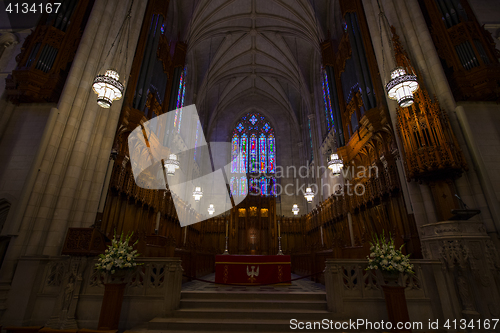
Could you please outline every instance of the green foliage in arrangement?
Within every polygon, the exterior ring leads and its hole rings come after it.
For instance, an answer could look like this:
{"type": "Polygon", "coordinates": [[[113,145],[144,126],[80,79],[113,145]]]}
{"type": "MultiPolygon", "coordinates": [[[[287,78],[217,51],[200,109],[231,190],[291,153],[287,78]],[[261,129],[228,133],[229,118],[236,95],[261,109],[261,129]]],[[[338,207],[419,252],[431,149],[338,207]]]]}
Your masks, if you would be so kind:
{"type": "Polygon", "coordinates": [[[389,233],[389,240],[385,239],[384,231],[381,236],[374,235],[373,240],[370,244],[371,245],[370,249],[371,253],[367,258],[369,260],[369,264],[366,270],[377,269],[388,272],[397,272],[414,274],[413,267],[409,260],[409,255],[404,255],[401,251],[403,245],[398,249],[395,248],[394,241],[389,233]]]}
{"type": "Polygon", "coordinates": [[[111,274],[115,274],[116,270],[123,269],[131,269],[139,265],[136,261],[136,259],[139,255],[136,250],[133,250],[133,246],[137,244],[138,240],[131,246],[129,246],[129,242],[134,232],[124,237],[123,232],[118,239],[115,230],[115,232],[111,245],[109,245],[104,254],[100,254],[98,261],[96,264],[96,269],[111,274]]]}

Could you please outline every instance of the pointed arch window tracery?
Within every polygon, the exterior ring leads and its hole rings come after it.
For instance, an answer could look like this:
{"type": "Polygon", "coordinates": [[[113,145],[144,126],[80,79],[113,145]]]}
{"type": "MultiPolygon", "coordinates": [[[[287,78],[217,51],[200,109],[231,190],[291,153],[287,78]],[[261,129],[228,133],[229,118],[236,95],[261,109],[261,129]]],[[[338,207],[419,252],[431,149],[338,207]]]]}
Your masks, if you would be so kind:
{"type": "Polygon", "coordinates": [[[274,130],[269,121],[259,113],[254,112],[247,114],[240,119],[233,131],[231,142],[231,172],[233,175],[230,180],[231,190],[233,194],[246,195],[248,190],[252,194],[266,196],[275,195],[276,191],[276,181],[274,176],[276,168],[276,143],[274,130]],[[242,177],[235,174],[250,174],[249,177],[242,177]]]}

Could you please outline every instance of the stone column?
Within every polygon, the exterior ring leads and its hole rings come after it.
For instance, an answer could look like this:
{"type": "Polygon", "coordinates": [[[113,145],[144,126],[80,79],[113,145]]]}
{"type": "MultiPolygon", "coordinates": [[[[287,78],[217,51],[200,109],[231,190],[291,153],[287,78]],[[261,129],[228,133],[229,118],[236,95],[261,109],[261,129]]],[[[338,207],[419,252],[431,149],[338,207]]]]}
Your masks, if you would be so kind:
{"type": "MultiPolygon", "coordinates": [[[[48,177],[60,140],[62,129],[67,120],[68,110],[63,108],[59,110],[54,107],[42,137],[47,137],[47,143],[40,146],[37,156],[43,156],[34,161],[40,165],[33,167],[27,181],[31,178],[32,188],[23,189],[23,193],[16,211],[14,223],[19,225],[19,230],[12,230],[11,234],[19,232],[19,236],[11,241],[1,272],[3,280],[9,280],[14,272],[15,264],[20,255],[27,253],[26,249],[30,242],[31,235],[41,232],[38,226],[37,216],[40,209],[46,216],[49,212],[49,207],[41,207],[41,202],[45,191],[55,191],[55,181],[48,183],[48,177]]],[[[92,49],[92,43],[96,36],[105,9],[106,1],[95,3],[88,21],[87,26],[83,35],[60,99],[60,106],[65,100],[67,105],[74,96],[73,92],[77,89],[84,70],[83,65],[92,49]]],[[[60,165],[56,166],[60,171],[60,165]]]]}
{"type": "Polygon", "coordinates": [[[311,175],[312,179],[311,180],[311,185],[315,184],[317,188],[312,191],[317,190],[314,198],[312,204],[318,203],[320,199],[321,189],[321,184],[317,184],[320,179],[318,173],[317,175],[318,168],[321,164],[322,159],[319,152],[319,146],[320,146],[318,138],[318,132],[315,119],[316,119],[315,114],[310,114],[307,116],[310,123],[311,129],[312,144],[313,150],[313,154],[314,168],[311,175]]]}
{"type": "Polygon", "coordinates": [[[471,162],[478,166],[482,163],[474,153],[475,149],[473,144],[467,142],[466,135],[463,131],[466,124],[459,125],[458,116],[460,111],[457,107],[430,33],[417,1],[413,0],[403,2],[392,0],[399,16],[404,24],[404,32],[408,37],[408,47],[414,56],[419,69],[424,75],[430,93],[437,96],[441,105],[449,115],[450,123],[461,148],[464,152],[469,166],[469,171],[455,181],[459,194],[465,202],[469,202],[469,206],[482,210],[481,217],[489,232],[497,231],[500,224],[500,213],[495,205],[490,204],[495,200],[488,200],[491,196],[487,185],[491,183],[486,170],[480,168],[474,169],[471,162]],[[487,204],[483,198],[483,193],[486,198],[487,204]]]}
{"type": "MultiPolygon", "coordinates": [[[[99,108],[95,102],[95,95],[88,90],[96,72],[111,65],[102,62],[112,60],[119,45],[111,49],[110,57],[106,59],[107,53],[127,13],[129,2],[126,4],[110,1],[116,6],[113,12],[109,5],[105,10],[110,10],[107,14],[115,18],[112,22],[101,21],[101,34],[97,34],[94,44],[94,50],[102,49],[102,54],[91,52],[86,63],[80,86],[77,92],[63,136],[63,140],[71,143],[66,152],[60,147],[54,163],[61,163],[66,172],[62,180],[57,170],[52,169],[51,177],[58,178],[60,188],[54,212],[45,243],[44,254],[57,255],[68,226],[80,226],[83,214],[87,213],[87,225],[93,224],[98,206],[100,192],[102,188],[105,176],[107,160],[110,152],[123,100],[114,103],[113,107],[107,110],[99,108]],[[81,99],[81,106],[76,102],[81,99]],[[71,127],[73,118],[75,122],[71,127]]],[[[122,79],[128,77],[139,32],[142,22],[142,13],[145,9],[145,4],[138,3],[132,11],[130,39],[127,57],[127,68],[122,65],[125,61],[125,56],[114,60],[116,68],[123,69],[122,79]]]]}
{"type": "MultiPolygon", "coordinates": [[[[381,77],[387,80],[389,76],[389,72],[395,65],[390,47],[390,38],[387,34],[391,32],[384,29],[384,22],[382,22],[382,36],[380,35],[379,20],[379,12],[378,5],[376,0],[363,0],[363,5],[372,40],[374,50],[379,68],[381,72],[381,77]],[[383,40],[383,48],[382,46],[381,37],[383,40]]],[[[427,223],[427,213],[423,204],[422,194],[419,187],[412,183],[408,183],[408,190],[409,198],[412,204],[414,214],[417,226],[423,225],[427,223]]],[[[385,95],[393,127],[397,129],[397,113],[396,115],[397,102],[390,99],[385,95]]],[[[395,137],[399,152],[403,152],[402,145],[396,132],[395,137]]],[[[406,182],[406,177],[399,178],[402,183],[406,182]]],[[[400,170],[404,175],[404,170],[400,170]]]]}
{"type": "MultiPolygon", "coordinates": [[[[64,88],[59,101],[54,127],[47,126],[46,130],[50,130],[47,147],[41,147],[43,156],[40,166],[34,170],[36,177],[33,188],[25,194],[30,197],[23,217],[20,235],[9,251],[8,260],[15,260],[21,254],[46,254],[55,255],[59,253],[67,228],[80,219],[84,211],[90,211],[94,219],[103,183],[106,166],[122,103],[117,102],[108,110],[99,109],[95,102],[95,98],[91,85],[94,77],[100,69],[128,9],[128,5],[116,0],[108,0],[95,3],[64,88]],[[94,180],[91,205],[86,202],[87,192],[90,187],[90,179],[94,180]]],[[[127,78],[146,3],[136,3],[132,11],[132,29],[129,44],[129,60],[127,71],[121,75],[127,78]]]]}

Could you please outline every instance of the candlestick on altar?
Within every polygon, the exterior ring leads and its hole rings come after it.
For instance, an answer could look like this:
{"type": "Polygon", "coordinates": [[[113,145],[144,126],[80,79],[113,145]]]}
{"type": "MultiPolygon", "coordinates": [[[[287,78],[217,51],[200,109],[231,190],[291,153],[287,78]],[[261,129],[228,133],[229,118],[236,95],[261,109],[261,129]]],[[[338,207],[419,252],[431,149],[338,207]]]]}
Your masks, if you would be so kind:
{"type": "Polygon", "coordinates": [[[229,255],[228,248],[228,221],[226,218],[226,230],[225,245],[225,249],[223,253],[223,255],[229,255]]]}
{"type": "Polygon", "coordinates": [[[278,240],[279,250],[277,254],[278,255],[283,255],[282,249],[281,247],[281,243],[280,226],[280,220],[278,220],[278,240]]]}

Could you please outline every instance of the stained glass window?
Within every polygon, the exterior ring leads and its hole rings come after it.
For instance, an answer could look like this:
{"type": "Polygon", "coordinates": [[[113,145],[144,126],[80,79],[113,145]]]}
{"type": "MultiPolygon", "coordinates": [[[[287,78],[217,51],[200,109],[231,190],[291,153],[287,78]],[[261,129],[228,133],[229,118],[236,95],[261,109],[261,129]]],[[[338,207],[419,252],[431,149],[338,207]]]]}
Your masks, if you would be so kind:
{"type": "Polygon", "coordinates": [[[327,124],[328,131],[330,131],[333,125],[334,121],[330,92],[329,84],[327,75],[326,71],[323,67],[322,70],[322,86],[323,96],[325,107],[325,113],[327,124]]]}
{"type": "MultiPolygon", "coordinates": [[[[231,156],[232,160],[231,165],[231,172],[235,173],[239,171],[238,168],[238,157],[239,143],[239,139],[237,135],[235,134],[233,135],[232,144],[232,151],[231,156]]],[[[196,147],[195,149],[195,154],[196,152],[196,147]]]]}
{"type": "Polygon", "coordinates": [[[250,189],[250,193],[257,193],[257,184],[258,180],[254,178],[250,178],[249,181],[250,189]]]}
{"type": "Polygon", "coordinates": [[[268,195],[267,188],[268,179],[264,176],[262,176],[260,180],[260,191],[261,195],[266,196],[268,195]]]}
{"type": "Polygon", "coordinates": [[[258,120],[256,116],[254,115],[252,115],[250,119],[250,123],[251,121],[252,125],[256,125],[255,124],[258,120]]]}
{"type": "Polygon", "coordinates": [[[250,172],[258,172],[257,165],[257,138],[255,134],[252,134],[250,137],[250,172]]]}
{"type": "Polygon", "coordinates": [[[174,128],[178,127],[177,128],[178,133],[180,132],[182,117],[182,107],[184,106],[185,90],[185,86],[186,68],[184,68],[179,81],[179,86],[178,91],[176,108],[174,120],[174,128]]]}
{"type": "Polygon", "coordinates": [[[247,170],[248,149],[248,139],[246,134],[241,135],[240,146],[240,170],[238,170],[242,173],[247,173],[248,168],[247,170]]]}
{"type": "Polygon", "coordinates": [[[276,196],[277,191],[276,190],[276,181],[274,177],[273,177],[271,178],[270,179],[270,195],[275,196],[276,196]]]}
{"type": "Polygon", "coordinates": [[[242,176],[239,182],[240,187],[239,192],[239,194],[244,196],[245,195],[247,194],[247,178],[242,176]]]}
{"type": "Polygon", "coordinates": [[[262,133],[259,138],[259,154],[260,166],[259,171],[264,174],[267,170],[267,160],[266,141],[266,137],[262,133]]]}
{"type": "Polygon", "coordinates": [[[238,178],[236,177],[231,177],[230,183],[230,187],[231,195],[235,195],[237,194],[238,186],[238,178]]]}
{"type": "Polygon", "coordinates": [[[238,186],[237,191],[239,195],[246,195],[247,193],[260,194],[264,196],[276,194],[275,187],[276,182],[275,178],[268,175],[276,173],[276,146],[274,130],[267,119],[259,113],[249,113],[242,117],[234,129],[231,141],[231,173],[244,173],[261,174],[257,176],[253,175],[247,182],[247,177],[241,177],[232,185],[234,189],[238,186]]]}
{"type": "Polygon", "coordinates": [[[268,173],[275,173],[275,166],[276,162],[275,151],[275,140],[274,135],[270,134],[268,140],[268,173]]]}

